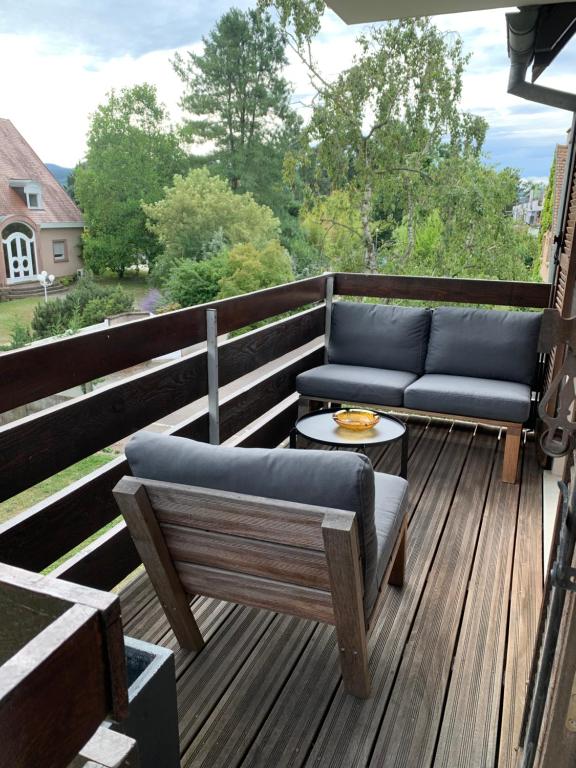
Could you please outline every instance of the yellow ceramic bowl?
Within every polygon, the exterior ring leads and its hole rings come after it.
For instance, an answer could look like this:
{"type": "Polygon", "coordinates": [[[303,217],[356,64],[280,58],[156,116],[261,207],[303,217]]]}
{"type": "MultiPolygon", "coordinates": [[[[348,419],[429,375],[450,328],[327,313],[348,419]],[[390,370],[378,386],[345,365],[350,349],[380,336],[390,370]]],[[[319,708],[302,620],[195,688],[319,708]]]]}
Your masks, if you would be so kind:
{"type": "Polygon", "coordinates": [[[380,420],[380,416],[376,413],[372,411],[360,409],[344,409],[334,413],[333,418],[340,427],[351,430],[356,431],[368,430],[375,426],[380,420]]]}

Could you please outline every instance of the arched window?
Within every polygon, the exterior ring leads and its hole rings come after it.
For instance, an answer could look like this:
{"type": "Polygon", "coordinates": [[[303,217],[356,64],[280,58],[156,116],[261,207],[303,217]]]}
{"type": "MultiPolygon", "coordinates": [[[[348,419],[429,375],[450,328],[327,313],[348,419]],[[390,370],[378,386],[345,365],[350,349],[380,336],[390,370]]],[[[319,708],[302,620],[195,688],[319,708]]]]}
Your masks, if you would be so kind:
{"type": "Polygon", "coordinates": [[[27,225],[19,221],[8,225],[3,229],[1,235],[7,282],[15,282],[29,280],[35,276],[37,271],[36,266],[35,239],[33,230],[27,225]]]}

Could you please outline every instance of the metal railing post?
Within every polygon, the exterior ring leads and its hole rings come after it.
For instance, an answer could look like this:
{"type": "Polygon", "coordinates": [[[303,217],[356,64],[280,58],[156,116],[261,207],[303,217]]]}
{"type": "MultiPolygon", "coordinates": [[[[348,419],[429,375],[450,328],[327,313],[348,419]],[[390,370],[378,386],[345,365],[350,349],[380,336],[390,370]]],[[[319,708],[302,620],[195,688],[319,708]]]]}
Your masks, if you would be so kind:
{"type": "Polygon", "coordinates": [[[219,406],[218,375],[218,347],[217,340],[218,336],[217,317],[217,309],[206,309],[206,316],[207,342],[207,367],[208,389],[209,429],[209,442],[216,445],[220,443],[219,430],[219,406]]]}
{"type": "Polygon", "coordinates": [[[330,339],[331,321],[334,290],[334,275],[330,275],[326,277],[325,296],[325,302],[326,306],[325,311],[325,339],[324,362],[328,363],[328,350],[330,339]]]}

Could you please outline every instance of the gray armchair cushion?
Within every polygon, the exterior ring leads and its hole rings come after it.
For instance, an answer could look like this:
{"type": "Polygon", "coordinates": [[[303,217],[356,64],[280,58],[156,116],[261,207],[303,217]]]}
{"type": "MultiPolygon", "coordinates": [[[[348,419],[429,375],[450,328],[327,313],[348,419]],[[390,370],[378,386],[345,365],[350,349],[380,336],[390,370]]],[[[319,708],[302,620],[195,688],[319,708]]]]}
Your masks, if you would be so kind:
{"type": "Polygon", "coordinates": [[[328,362],[345,365],[355,365],[409,372],[423,374],[426,355],[431,313],[428,309],[411,308],[372,304],[363,304],[339,301],[333,304],[328,355],[328,362]]]}
{"type": "Polygon", "coordinates": [[[537,345],[542,313],[482,310],[467,308],[441,307],[433,311],[425,373],[473,377],[523,383],[529,386],[533,384],[537,361],[537,345]]]}
{"type": "Polygon", "coordinates": [[[408,497],[408,484],[406,480],[396,476],[375,472],[374,476],[375,482],[375,521],[377,537],[377,583],[381,584],[401,526],[402,520],[406,512],[408,497]]]}
{"type": "Polygon", "coordinates": [[[454,415],[460,415],[509,422],[522,423],[528,418],[530,411],[531,391],[528,385],[515,382],[438,374],[426,374],[408,387],[405,393],[404,402],[407,408],[454,415]]]}
{"type": "Polygon", "coordinates": [[[296,377],[296,390],[304,396],[322,398],[334,401],[373,404],[387,406],[402,406],[404,391],[409,384],[416,380],[416,374],[408,372],[350,365],[326,364],[301,373],[296,377]]]}
{"type": "Polygon", "coordinates": [[[210,445],[179,437],[140,432],[131,439],[126,448],[126,456],[133,474],[139,477],[269,498],[352,511],[357,515],[364,581],[364,606],[367,617],[378,592],[377,572],[379,547],[374,514],[375,492],[373,467],[366,456],[351,452],[305,451],[278,449],[236,448],[210,445]]]}

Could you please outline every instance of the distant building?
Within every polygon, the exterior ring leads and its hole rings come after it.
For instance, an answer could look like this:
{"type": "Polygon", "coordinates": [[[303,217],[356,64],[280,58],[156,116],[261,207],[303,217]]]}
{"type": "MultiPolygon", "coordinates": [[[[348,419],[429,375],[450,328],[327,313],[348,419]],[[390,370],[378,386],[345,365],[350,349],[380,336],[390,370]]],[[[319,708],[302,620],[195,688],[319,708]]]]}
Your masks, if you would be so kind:
{"type": "Polygon", "coordinates": [[[545,194],[545,185],[539,187],[530,189],[527,199],[514,205],[512,211],[512,218],[516,221],[522,222],[526,224],[532,229],[538,230],[540,224],[544,198],[545,194]]]}
{"type": "Polygon", "coordinates": [[[0,240],[2,247],[2,257],[0,261],[0,288],[24,283],[37,282],[37,275],[44,270],[58,277],[75,275],[82,266],[80,246],[83,227],[82,215],[79,209],[48,170],[37,155],[9,120],[0,118],[0,240]]]}

